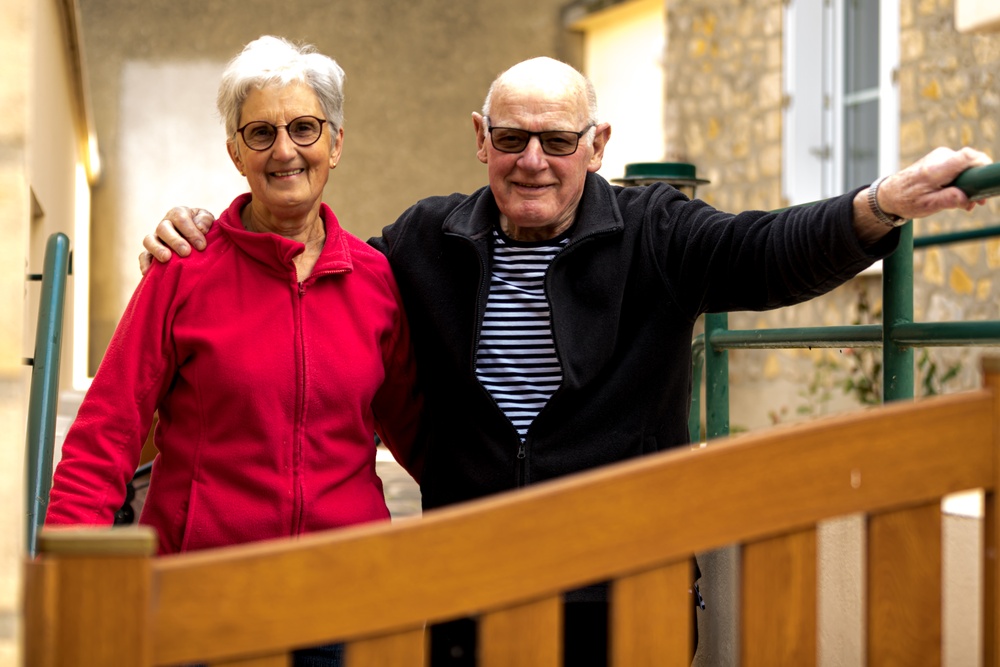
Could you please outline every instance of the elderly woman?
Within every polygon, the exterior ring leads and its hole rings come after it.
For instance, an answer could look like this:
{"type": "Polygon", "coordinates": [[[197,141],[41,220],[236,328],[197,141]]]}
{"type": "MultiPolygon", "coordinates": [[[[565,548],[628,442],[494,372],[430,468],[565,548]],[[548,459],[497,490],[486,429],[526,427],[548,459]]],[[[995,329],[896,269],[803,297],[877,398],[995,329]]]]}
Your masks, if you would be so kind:
{"type": "Polygon", "coordinates": [[[343,145],[343,72],[333,59],[273,37],[260,37],[229,63],[219,87],[218,108],[226,126],[228,152],[236,168],[246,177],[251,191],[236,198],[212,228],[209,249],[185,260],[153,267],[136,289],[65,442],[52,489],[46,524],[111,524],[139,458],[155,410],[160,414],[154,437],[158,452],[140,522],[157,528],[162,555],[286,536],[389,518],[375,464],[375,431],[410,474],[418,472],[413,443],[419,408],[409,334],[396,283],[384,256],[341,228],[333,211],[320,200],[330,172],[336,167],[343,145]]]}

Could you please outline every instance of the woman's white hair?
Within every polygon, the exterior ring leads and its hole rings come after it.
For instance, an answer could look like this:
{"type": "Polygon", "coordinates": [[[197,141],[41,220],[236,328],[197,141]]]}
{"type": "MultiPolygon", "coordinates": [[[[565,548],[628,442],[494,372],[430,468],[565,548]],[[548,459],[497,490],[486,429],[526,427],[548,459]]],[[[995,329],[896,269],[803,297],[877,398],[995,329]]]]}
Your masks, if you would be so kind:
{"type": "Polygon", "coordinates": [[[298,82],[308,85],[316,95],[333,134],[337,133],[343,124],[344,82],[345,76],[341,67],[331,58],[319,53],[310,45],[296,45],[282,38],[271,36],[262,36],[246,45],[241,52],[229,62],[222,76],[218,91],[217,108],[223,120],[228,138],[232,141],[239,125],[242,108],[251,90],[263,88],[272,85],[285,86],[298,82]]]}

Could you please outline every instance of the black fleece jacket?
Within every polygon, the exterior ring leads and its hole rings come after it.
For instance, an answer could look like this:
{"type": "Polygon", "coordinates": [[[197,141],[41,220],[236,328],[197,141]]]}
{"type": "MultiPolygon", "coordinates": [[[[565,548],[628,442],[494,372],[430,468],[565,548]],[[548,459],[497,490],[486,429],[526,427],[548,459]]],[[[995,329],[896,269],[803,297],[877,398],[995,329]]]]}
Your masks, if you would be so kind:
{"type": "Polygon", "coordinates": [[[476,378],[474,364],[491,271],[491,232],[500,215],[488,186],[470,195],[425,198],[369,242],[386,254],[395,273],[409,319],[425,401],[425,464],[420,485],[425,510],[488,495],[686,443],[691,384],[691,342],[696,318],[706,312],[768,309],[797,303],[829,291],[896,248],[898,231],[866,250],[852,230],[852,193],[805,208],[727,215],[664,184],[623,189],[589,173],[568,245],[556,256],[545,279],[556,349],[565,380],[531,425],[523,448],[514,427],[476,378]]]}

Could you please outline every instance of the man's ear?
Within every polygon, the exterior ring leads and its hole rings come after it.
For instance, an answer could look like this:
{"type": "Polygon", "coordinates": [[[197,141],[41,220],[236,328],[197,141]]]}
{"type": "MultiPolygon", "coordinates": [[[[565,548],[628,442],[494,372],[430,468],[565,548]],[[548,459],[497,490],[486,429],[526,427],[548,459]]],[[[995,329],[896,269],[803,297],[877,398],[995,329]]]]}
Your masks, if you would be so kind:
{"type": "Polygon", "coordinates": [[[234,141],[227,141],[227,150],[232,161],[240,173],[240,174],[245,176],[245,171],[239,153],[238,149],[234,141]]]}
{"type": "Polygon", "coordinates": [[[479,113],[473,111],[472,118],[476,133],[477,145],[477,157],[482,163],[487,164],[488,160],[486,141],[486,119],[479,113]]]}
{"type": "Polygon", "coordinates": [[[604,151],[607,143],[611,135],[611,127],[609,123],[601,123],[595,129],[595,134],[593,140],[593,154],[588,165],[588,171],[593,173],[598,171],[602,165],[604,151]]]}

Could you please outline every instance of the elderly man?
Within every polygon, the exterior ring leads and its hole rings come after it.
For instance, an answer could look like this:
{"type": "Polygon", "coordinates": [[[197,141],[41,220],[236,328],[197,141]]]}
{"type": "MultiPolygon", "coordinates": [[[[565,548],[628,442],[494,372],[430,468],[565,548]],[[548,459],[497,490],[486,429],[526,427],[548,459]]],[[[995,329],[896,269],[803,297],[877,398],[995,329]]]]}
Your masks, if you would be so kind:
{"type": "MultiPolygon", "coordinates": [[[[370,243],[387,255],[396,275],[410,323],[425,395],[426,461],[421,482],[424,507],[428,510],[685,444],[691,381],[691,341],[696,318],[706,312],[773,308],[800,302],[832,289],[895,248],[900,223],[948,208],[971,209],[974,203],[949,183],[966,168],[991,162],[979,151],[938,149],[913,166],[865,188],[807,208],[730,215],[688,198],[666,184],[629,188],[613,187],[597,175],[612,128],[598,119],[594,88],[577,70],[551,59],[537,58],[515,65],[495,79],[480,114],[473,113],[479,160],[488,166],[489,185],[468,196],[433,197],[418,202],[370,243]]],[[[605,664],[605,592],[598,587],[569,594],[566,613],[566,665],[605,664]]],[[[164,242],[182,254],[191,251],[174,227],[202,248],[210,215],[175,208],[144,247],[163,262],[171,255],[164,242]]],[[[470,664],[470,647],[435,636],[435,664],[470,664]]]]}

